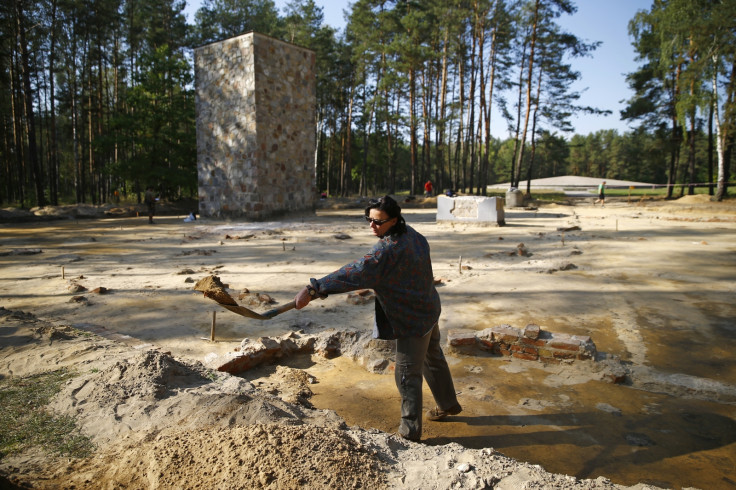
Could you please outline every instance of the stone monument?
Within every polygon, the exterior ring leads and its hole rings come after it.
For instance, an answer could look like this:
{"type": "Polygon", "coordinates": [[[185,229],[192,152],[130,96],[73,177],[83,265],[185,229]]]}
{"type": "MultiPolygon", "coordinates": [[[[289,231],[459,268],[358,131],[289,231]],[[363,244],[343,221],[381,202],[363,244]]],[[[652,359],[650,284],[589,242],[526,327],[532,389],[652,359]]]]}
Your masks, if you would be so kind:
{"type": "Polygon", "coordinates": [[[253,32],[194,49],[196,103],[196,126],[199,210],[201,216],[226,219],[237,218],[261,220],[286,214],[314,212],[316,199],[315,170],[316,93],[315,84],[315,55],[313,51],[253,32]]]}
{"type": "Polygon", "coordinates": [[[449,197],[440,195],[437,199],[437,214],[436,219],[438,223],[445,222],[459,222],[501,226],[505,225],[504,202],[503,198],[493,197],[467,196],[449,197]]]}

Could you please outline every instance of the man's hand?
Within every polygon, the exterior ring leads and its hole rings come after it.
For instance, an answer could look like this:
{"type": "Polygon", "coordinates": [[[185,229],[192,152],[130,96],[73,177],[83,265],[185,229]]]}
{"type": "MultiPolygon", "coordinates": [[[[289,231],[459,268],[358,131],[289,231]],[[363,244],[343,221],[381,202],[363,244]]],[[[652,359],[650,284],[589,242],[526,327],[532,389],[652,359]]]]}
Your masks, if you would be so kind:
{"type": "Polygon", "coordinates": [[[311,296],[307,287],[303,287],[297,294],[294,299],[295,303],[295,308],[298,310],[303,308],[309,304],[313,297],[311,296]]]}

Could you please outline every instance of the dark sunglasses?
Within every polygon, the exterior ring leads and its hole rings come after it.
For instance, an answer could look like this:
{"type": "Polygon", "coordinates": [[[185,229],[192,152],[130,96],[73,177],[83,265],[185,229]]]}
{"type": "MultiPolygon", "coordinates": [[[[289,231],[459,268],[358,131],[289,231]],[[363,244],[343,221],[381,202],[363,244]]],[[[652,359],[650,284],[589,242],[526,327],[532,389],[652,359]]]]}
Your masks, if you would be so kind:
{"type": "Polygon", "coordinates": [[[394,218],[392,218],[381,220],[375,219],[368,216],[365,216],[365,220],[369,223],[371,224],[375,224],[377,226],[381,226],[392,219],[394,218]]]}

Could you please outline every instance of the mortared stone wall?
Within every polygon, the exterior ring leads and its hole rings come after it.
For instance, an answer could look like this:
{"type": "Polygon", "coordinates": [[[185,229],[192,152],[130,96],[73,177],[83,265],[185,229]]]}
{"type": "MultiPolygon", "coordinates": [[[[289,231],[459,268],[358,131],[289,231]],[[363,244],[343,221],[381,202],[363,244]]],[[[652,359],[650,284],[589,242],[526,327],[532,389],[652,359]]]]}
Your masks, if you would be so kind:
{"type": "Polygon", "coordinates": [[[312,51],[254,32],[241,35],[194,49],[196,103],[196,122],[199,210],[201,216],[227,219],[236,218],[260,220],[286,214],[314,212],[316,199],[315,168],[314,162],[316,121],[315,55],[312,51]]]}

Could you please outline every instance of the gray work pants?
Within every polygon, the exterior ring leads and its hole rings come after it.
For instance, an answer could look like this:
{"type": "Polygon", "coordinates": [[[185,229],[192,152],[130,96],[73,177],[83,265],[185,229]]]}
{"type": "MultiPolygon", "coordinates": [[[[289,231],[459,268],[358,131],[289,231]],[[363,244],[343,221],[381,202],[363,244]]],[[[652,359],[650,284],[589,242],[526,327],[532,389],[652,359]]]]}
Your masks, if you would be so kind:
{"type": "Polygon", "coordinates": [[[422,375],[426,380],[438,407],[443,410],[449,409],[458,403],[453,382],[449,368],[440,346],[440,330],[436,323],[431,331],[423,337],[401,338],[396,341],[395,381],[401,398],[401,420],[398,433],[409,439],[419,440],[422,433],[422,375]]]}

